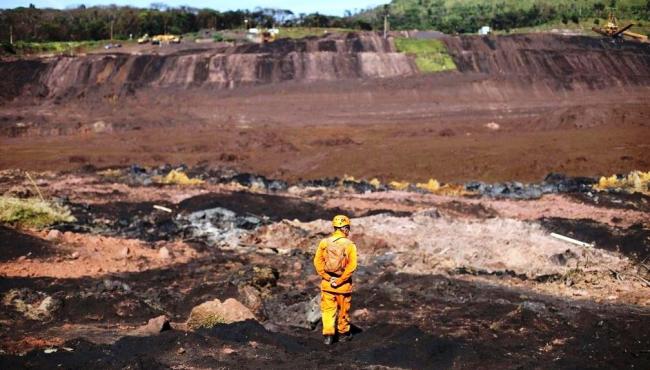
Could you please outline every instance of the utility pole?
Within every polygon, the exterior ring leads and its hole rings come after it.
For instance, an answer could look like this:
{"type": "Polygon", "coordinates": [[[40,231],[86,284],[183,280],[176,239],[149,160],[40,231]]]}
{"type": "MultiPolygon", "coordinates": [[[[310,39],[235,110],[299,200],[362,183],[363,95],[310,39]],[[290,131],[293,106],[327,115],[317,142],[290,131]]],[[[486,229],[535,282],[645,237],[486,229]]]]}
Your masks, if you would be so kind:
{"type": "Polygon", "coordinates": [[[110,25],[110,38],[111,44],[113,41],[113,36],[114,24],[114,20],[115,19],[111,18],[110,25]]]}
{"type": "Polygon", "coordinates": [[[388,25],[389,7],[387,3],[385,6],[384,4],[384,20],[383,35],[384,39],[387,39],[388,33],[388,25]]]}
{"type": "Polygon", "coordinates": [[[11,25],[9,25],[9,41],[10,45],[13,45],[13,26],[11,25]]]}

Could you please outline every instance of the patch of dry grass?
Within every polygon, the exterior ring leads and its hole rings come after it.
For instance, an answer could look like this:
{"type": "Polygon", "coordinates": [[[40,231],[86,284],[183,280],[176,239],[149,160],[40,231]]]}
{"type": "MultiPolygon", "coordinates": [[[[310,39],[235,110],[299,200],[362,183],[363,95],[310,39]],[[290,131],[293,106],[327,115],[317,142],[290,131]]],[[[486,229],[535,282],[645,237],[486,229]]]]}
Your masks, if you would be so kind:
{"type": "Polygon", "coordinates": [[[0,196],[0,222],[6,223],[18,226],[23,226],[41,228],[51,225],[58,222],[72,222],[76,221],[67,208],[52,202],[46,201],[36,198],[30,198],[24,199],[6,196],[0,196]]]}

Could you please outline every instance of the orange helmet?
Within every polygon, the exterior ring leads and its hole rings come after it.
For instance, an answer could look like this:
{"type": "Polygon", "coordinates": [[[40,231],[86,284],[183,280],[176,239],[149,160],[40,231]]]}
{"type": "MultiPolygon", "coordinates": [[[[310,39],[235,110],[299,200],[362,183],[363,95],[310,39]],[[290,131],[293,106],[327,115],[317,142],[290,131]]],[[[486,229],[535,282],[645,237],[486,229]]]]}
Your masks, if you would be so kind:
{"type": "Polygon", "coordinates": [[[335,228],[339,228],[352,225],[351,224],[350,220],[347,216],[343,215],[336,215],[333,219],[332,223],[335,228]]]}

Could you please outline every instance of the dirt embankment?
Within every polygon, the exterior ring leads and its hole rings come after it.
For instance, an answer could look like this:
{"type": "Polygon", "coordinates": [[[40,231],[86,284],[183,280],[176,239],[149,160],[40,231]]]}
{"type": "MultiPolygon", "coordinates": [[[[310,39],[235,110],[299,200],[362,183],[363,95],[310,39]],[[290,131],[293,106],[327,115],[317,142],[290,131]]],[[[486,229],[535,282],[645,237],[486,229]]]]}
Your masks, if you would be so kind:
{"type": "Polygon", "coordinates": [[[199,50],[185,50],[170,54],[98,54],[79,57],[60,57],[35,61],[17,61],[0,64],[0,74],[17,76],[2,83],[3,98],[11,98],[36,86],[42,86],[39,92],[51,97],[74,96],[102,87],[102,92],[120,94],[144,87],[191,87],[202,86],[222,88],[295,80],[300,81],[403,76],[417,73],[415,65],[405,54],[396,53],[391,43],[374,34],[367,33],[295,40],[285,39],[266,45],[255,44],[199,50]]]}
{"type": "MultiPolygon", "coordinates": [[[[11,99],[23,94],[52,97],[81,96],[98,89],[104,94],[125,94],[146,87],[193,87],[226,88],[291,81],[319,81],[365,78],[403,77],[417,74],[417,68],[411,57],[395,51],[394,44],[373,33],[351,33],[345,36],[333,35],[320,38],[314,37],[297,40],[283,39],[271,44],[254,44],[206,49],[185,49],[174,52],[135,54],[116,53],[69,57],[65,56],[38,60],[23,60],[0,63],[0,74],[11,77],[0,82],[0,98],[11,99]]],[[[536,83],[530,92],[539,95],[568,90],[595,90],[615,86],[647,87],[650,83],[650,45],[631,42],[613,44],[601,38],[532,34],[525,35],[479,37],[475,36],[448,37],[443,39],[461,74],[481,75],[491,82],[479,89],[481,94],[499,95],[504,93],[492,83],[506,80],[516,87],[530,89],[530,83],[536,83]]]]}
{"type": "Polygon", "coordinates": [[[636,42],[612,43],[606,39],[580,36],[536,35],[493,36],[486,37],[466,36],[445,38],[444,41],[460,72],[465,73],[481,73],[497,78],[516,80],[522,83],[535,82],[532,93],[542,90],[564,90],[585,89],[592,90],[605,89],[611,86],[648,86],[650,82],[650,45],[636,42]]]}

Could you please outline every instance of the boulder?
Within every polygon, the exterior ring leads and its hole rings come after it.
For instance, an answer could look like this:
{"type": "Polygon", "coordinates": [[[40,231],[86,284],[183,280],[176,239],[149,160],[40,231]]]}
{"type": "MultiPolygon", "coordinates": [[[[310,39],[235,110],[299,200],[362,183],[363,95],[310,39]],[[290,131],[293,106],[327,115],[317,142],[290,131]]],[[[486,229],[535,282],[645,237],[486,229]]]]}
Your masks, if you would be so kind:
{"type": "Polygon", "coordinates": [[[188,327],[192,329],[205,328],[210,328],[220,324],[229,324],[235,322],[243,321],[251,319],[256,320],[251,310],[238,301],[232,298],[229,298],[222,302],[218,299],[205,302],[193,308],[187,322],[188,327]]]}

